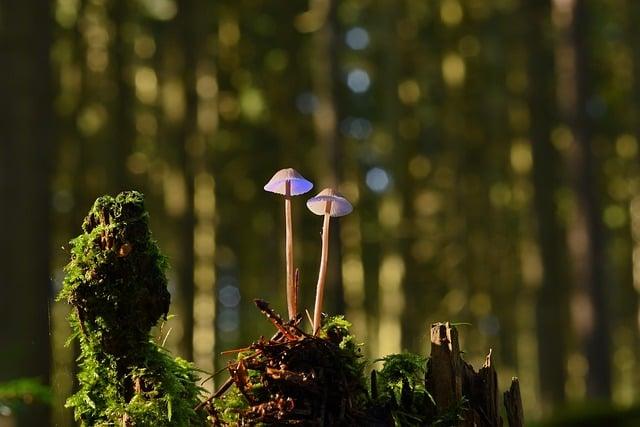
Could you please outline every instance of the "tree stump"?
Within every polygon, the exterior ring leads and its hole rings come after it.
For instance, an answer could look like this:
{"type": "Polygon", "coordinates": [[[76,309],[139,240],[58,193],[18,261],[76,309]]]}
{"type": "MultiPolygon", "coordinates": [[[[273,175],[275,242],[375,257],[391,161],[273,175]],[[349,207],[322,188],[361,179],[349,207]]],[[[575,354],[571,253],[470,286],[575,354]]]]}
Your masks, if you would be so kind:
{"type": "Polygon", "coordinates": [[[518,378],[513,377],[510,389],[504,393],[504,404],[505,404],[508,422],[510,427],[520,427],[524,426],[524,420],[521,396],[520,391],[518,378]]]}
{"type": "Polygon", "coordinates": [[[461,359],[459,356],[459,343],[456,329],[451,327],[449,323],[438,323],[431,326],[431,355],[427,364],[426,387],[435,401],[439,415],[443,414],[461,401],[462,397],[462,378],[461,359]]]}
{"type": "MultiPolygon", "coordinates": [[[[438,415],[443,417],[448,413],[457,413],[462,415],[453,424],[462,427],[498,427],[503,426],[503,421],[500,415],[498,384],[497,374],[492,362],[491,349],[483,366],[477,373],[469,363],[463,360],[460,354],[458,335],[456,328],[448,323],[436,323],[431,326],[431,352],[426,371],[426,388],[436,403],[438,415]],[[460,411],[460,404],[465,408],[460,411]]],[[[514,377],[510,390],[505,392],[504,399],[509,427],[520,427],[524,425],[523,418],[522,403],[520,395],[518,380],[514,377]]]]}

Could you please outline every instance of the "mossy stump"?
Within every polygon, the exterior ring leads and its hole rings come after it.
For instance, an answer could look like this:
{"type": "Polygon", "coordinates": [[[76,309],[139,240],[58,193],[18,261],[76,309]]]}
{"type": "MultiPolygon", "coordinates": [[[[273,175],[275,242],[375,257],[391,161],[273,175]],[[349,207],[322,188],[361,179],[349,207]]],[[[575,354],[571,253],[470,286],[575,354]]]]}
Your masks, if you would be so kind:
{"type": "Polygon", "coordinates": [[[205,418],[196,414],[194,409],[199,401],[200,389],[195,385],[196,375],[191,364],[179,358],[173,358],[150,338],[150,330],[162,318],[166,318],[170,301],[165,273],[166,263],[150,233],[142,194],[132,191],[120,193],[117,197],[105,196],[97,199],[82,225],[83,233],[71,242],[71,260],[65,269],[67,274],[59,298],[67,301],[73,308],[70,318],[74,337],[80,342],[80,371],[78,375],[80,390],[68,399],[67,406],[74,409],[76,418],[84,425],[148,425],[165,426],[198,425],[204,423],[205,418]]]}
{"type": "MultiPolygon", "coordinates": [[[[433,398],[439,414],[443,414],[458,406],[463,401],[464,408],[457,423],[450,425],[484,427],[503,426],[503,421],[500,415],[500,404],[497,375],[492,359],[492,351],[487,355],[483,366],[478,372],[467,362],[462,359],[460,351],[457,328],[448,323],[436,323],[431,326],[431,354],[427,365],[425,381],[427,390],[433,398]]],[[[510,427],[520,427],[524,426],[524,420],[518,379],[513,377],[510,389],[504,393],[504,403],[510,427]]]]}

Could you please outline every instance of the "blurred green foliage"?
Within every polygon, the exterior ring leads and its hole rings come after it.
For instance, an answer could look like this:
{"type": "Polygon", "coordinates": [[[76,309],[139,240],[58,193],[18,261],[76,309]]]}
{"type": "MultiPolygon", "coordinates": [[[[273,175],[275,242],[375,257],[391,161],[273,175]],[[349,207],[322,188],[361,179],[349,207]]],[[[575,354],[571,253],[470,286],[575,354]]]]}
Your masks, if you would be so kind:
{"type": "Polygon", "coordinates": [[[0,383],[0,415],[7,415],[14,411],[28,410],[26,406],[34,404],[50,404],[52,399],[52,393],[50,387],[43,385],[41,380],[26,378],[24,379],[17,379],[12,381],[0,383]],[[5,414],[1,407],[9,408],[8,414],[5,414]]]}

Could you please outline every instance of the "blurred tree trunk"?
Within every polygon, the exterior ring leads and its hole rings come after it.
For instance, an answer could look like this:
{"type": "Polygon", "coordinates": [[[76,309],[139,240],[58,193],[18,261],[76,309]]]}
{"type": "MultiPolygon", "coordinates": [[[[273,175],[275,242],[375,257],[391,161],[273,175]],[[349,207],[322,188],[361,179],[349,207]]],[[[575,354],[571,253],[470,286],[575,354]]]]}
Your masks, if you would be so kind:
{"type": "MultiPolygon", "coordinates": [[[[378,342],[381,354],[395,353],[407,349],[414,351],[420,351],[419,342],[424,330],[421,320],[422,313],[416,313],[417,304],[405,304],[406,295],[412,296],[419,292],[415,276],[411,275],[412,283],[406,281],[407,263],[412,259],[409,253],[409,235],[402,235],[402,231],[409,222],[406,212],[412,204],[412,192],[408,185],[407,172],[408,156],[413,142],[400,136],[398,130],[399,123],[403,115],[398,96],[398,88],[403,62],[406,58],[407,39],[403,40],[398,36],[398,26],[406,12],[406,7],[392,0],[377,1],[376,30],[380,36],[376,62],[381,64],[379,68],[378,97],[382,100],[380,110],[381,115],[380,126],[393,149],[386,158],[379,159],[384,169],[390,173],[390,184],[379,198],[378,211],[387,211],[396,212],[396,218],[388,219],[394,215],[379,216],[381,223],[381,261],[379,271],[379,288],[380,304],[378,313],[380,325],[378,342]],[[394,266],[392,274],[388,272],[389,266],[394,266]]],[[[414,269],[411,263],[408,268],[413,273],[414,269]]]]}
{"type": "Polygon", "coordinates": [[[588,367],[586,382],[587,395],[592,398],[607,398],[611,395],[610,340],[609,320],[607,314],[607,299],[605,277],[604,235],[597,192],[596,166],[591,144],[592,132],[587,110],[590,86],[588,45],[587,44],[589,17],[586,0],[555,1],[554,20],[559,30],[559,41],[556,51],[558,101],[561,115],[568,125],[572,133],[572,141],[567,153],[567,164],[576,201],[576,207],[568,232],[568,243],[572,258],[575,286],[571,304],[573,323],[586,356],[588,367]]]}
{"type": "MultiPolygon", "coordinates": [[[[338,44],[338,37],[337,2],[333,0],[312,0],[309,7],[314,13],[324,16],[324,24],[315,32],[313,37],[314,53],[312,61],[312,80],[313,90],[318,99],[318,106],[314,114],[314,125],[317,142],[322,146],[325,153],[328,165],[328,178],[326,182],[331,186],[338,189],[343,179],[342,161],[343,155],[342,142],[338,133],[338,126],[340,118],[337,99],[338,86],[340,79],[339,59],[337,54],[338,44]]],[[[331,226],[330,249],[331,255],[328,259],[326,313],[343,313],[345,308],[341,265],[342,261],[342,244],[340,236],[341,232],[340,221],[334,221],[331,226]]],[[[317,192],[323,188],[316,188],[317,192]]]]}
{"type": "Polygon", "coordinates": [[[198,37],[197,28],[197,13],[196,0],[184,0],[179,3],[179,9],[177,17],[178,30],[181,37],[180,44],[182,55],[182,74],[185,93],[185,113],[176,141],[178,145],[178,166],[184,175],[186,203],[184,212],[180,220],[180,245],[181,257],[178,271],[182,305],[183,331],[182,354],[189,360],[193,360],[194,292],[194,231],[195,227],[194,198],[194,160],[192,156],[195,151],[197,134],[197,117],[198,103],[196,87],[198,37]]]}
{"type": "MultiPolygon", "coordinates": [[[[51,43],[68,43],[69,57],[55,59],[53,64],[54,76],[58,78],[52,90],[56,97],[65,94],[67,102],[59,103],[55,111],[55,137],[57,141],[53,156],[56,160],[52,168],[52,181],[63,180],[69,184],[56,188],[56,184],[52,185],[54,207],[56,198],[66,199],[67,206],[55,208],[51,224],[52,251],[50,263],[53,271],[60,269],[69,261],[69,255],[67,242],[79,233],[82,221],[90,203],[85,186],[86,169],[88,165],[86,147],[77,125],[86,71],[84,67],[86,51],[82,42],[80,27],[76,21],[64,31],[57,29],[51,43]],[[75,75],[75,80],[67,78],[75,75]]],[[[73,425],[73,411],[64,407],[67,397],[72,394],[76,382],[78,347],[77,342],[72,345],[65,345],[71,332],[68,320],[69,305],[62,301],[51,304],[50,315],[50,334],[52,358],[50,375],[53,394],[51,420],[52,424],[58,426],[73,425]]],[[[78,6],[77,12],[78,16],[83,16],[85,3],[81,2],[78,6]]]]}
{"type": "MultiPolygon", "coordinates": [[[[3,99],[0,105],[0,220],[2,226],[0,252],[0,343],[0,382],[18,377],[36,377],[45,383],[49,381],[50,350],[48,331],[48,306],[51,290],[49,274],[50,199],[49,178],[53,151],[51,73],[49,54],[51,42],[51,11],[49,2],[24,2],[15,0],[3,2],[0,8],[0,38],[3,42],[0,52],[1,69],[0,90],[3,99]]],[[[29,409],[20,414],[19,425],[32,426],[48,425],[48,411],[41,407],[29,409]]]]}
{"type": "Polygon", "coordinates": [[[532,147],[533,166],[534,204],[537,226],[537,234],[542,266],[542,276],[536,304],[536,326],[538,346],[539,380],[543,407],[549,408],[554,404],[561,404],[565,399],[565,383],[566,379],[565,364],[567,351],[568,319],[568,279],[565,268],[567,262],[564,234],[559,221],[555,199],[560,180],[558,170],[560,160],[557,150],[553,147],[550,138],[554,109],[550,107],[553,103],[553,53],[545,34],[551,18],[551,5],[549,0],[527,0],[524,9],[524,19],[527,25],[528,70],[529,89],[528,103],[531,116],[530,135],[532,147]]]}
{"type": "Polygon", "coordinates": [[[194,294],[194,264],[195,260],[194,245],[194,230],[196,221],[194,209],[194,195],[195,191],[193,155],[197,130],[196,57],[199,44],[195,19],[197,11],[194,0],[186,0],[179,3],[176,18],[156,30],[158,47],[158,54],[155,60],[155,66],[158,71],[158,85],[163,94],[162,105],[163,113],[159,121],[158,144],[161,156],[165,163],[165,177],[164,194],[165,206],[169,207],[167,221],[171,233],[176,237],[172,246],[174,251],[172,264],[175,272],[175,290],[172,294],[172,302],[183,331],[177,345],[179,355],[189,360],[193,360],[194,294]]]}
{"type": "Polygon", "coordinates": [[[109,161],[108,169],[110,174],[109,186],[108,191],[116,194],[122,191],[129,190],[130,180],[128,179],[127,158],[129,156],[135,135],[133,126],[134,114],[133,108],[135,100],[133,94],[130,76],[131,67],[129,55],[129,47],[125,36],[126,28],[130,24],[127,18],[129,1],[125,0],[116,0],[112,6],[111,19],[115,27],[112,57],[114,64],[113,76],[117,90],[117,95],[114,102],[112,123],[113,139],[111,144],[107,144],[106,154],[109,161]]]}
{"type": "MultiPolygon", "coordinates": [[[[632,97],[634,104],[634,114],[632,118],[635,129],[636,140],[640,140],[640,33],[637,29],[637,23],[640,22],[640,2],[633,0],[628,0],[627,5],[629,9],[627,28],[630,45],[632,50],[633,72],[633,88],[632,97]]],[[[631,211],[631,234],[633,247],[631,257],[631,264],[633,279],[633,289],[637,299],[635,304],[636,318],[634,347],[636,348],[636,355],[640,348],[638,345],[638,337],[640,333],[640,214],[640,196],[636,195],[631,201],[630,209],[631,211]]]]}

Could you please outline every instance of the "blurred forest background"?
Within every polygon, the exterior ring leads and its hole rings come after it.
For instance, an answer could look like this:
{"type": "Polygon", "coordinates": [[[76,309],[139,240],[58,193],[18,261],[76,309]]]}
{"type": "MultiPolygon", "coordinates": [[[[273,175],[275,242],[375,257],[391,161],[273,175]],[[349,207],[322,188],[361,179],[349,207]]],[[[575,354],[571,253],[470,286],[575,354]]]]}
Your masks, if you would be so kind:
{"type": "MultiPolygon", "coordinates": [[[[596,400],[631,408],[640,396],[640,159],[638,148],[640,126],[640,2],[635,0],[345,0],[274,1],[252,0],[4,0],[0,7],[0,381],[35,376],[52,385],[53,401],[50,410],[24,412],[24,425],[44,425],[41,417],[49,416],[55,426],[72,425],[72,414],[62,407],[73,386],[76,349],[66,346],[68,305],[55,301],[69,256],[68,241],[79,233],[82,219],[96,196],[132,188],[145,192],[154,234],[171,263],[172,317],[167,346],[208,372],[225,365],[221,351],[243,346],[272,329],[251,303],[260,296],[285,313],[283,200],[261,189],[276,170],[292,166],[316,184],[314,192],[332,184],[354,203],[355,211],[334,227],[327,311],[346,314],[370,359],[405,350],[428,354],[428,325],[434,321],[468,322],[461,332],[466,357],[478,366],[491,346],[503,388],[514,374],[520,377],[527,420],[538,420],[575,403],[596,400]]],[[[294,226],[303,305],[311,309],[319,261],[321,220],[307,211],[304,203],[310,194],[294,199],[294,226]]]]}

